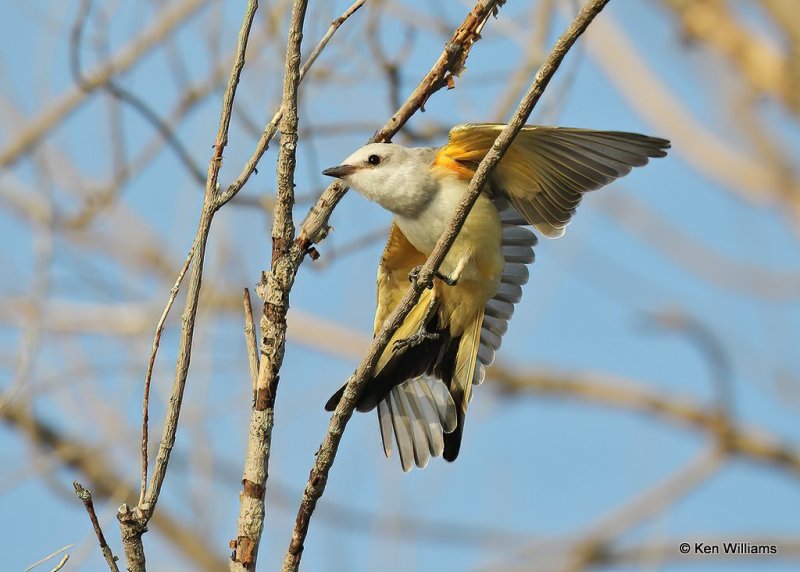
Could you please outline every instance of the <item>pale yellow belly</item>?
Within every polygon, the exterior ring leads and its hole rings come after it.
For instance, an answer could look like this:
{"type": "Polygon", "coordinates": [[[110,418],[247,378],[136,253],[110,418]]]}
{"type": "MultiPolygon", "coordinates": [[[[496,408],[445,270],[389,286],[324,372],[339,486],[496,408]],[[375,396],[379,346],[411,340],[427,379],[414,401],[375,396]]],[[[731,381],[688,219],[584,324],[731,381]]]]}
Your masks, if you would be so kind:
{"type": "MultiPolygon", "coordinates": [[[[501,246],[502,228],[496,208],[488,198],[481,195],[471,211],[456,240],[440,268],[440,272],[451,276],[459,268],[458,284],[449,286],[437,280],[436,293],[440,303],[440,315],[443,326],[448,324],[453,335],[460,335],[474,319],[476,314],[497,291],[503,267],[503,259],[501,246]]],[[[443,190],[421,216],[409,219],[397,215],[396,220],[401,230],[416,249],[428,256],[448,224],[458,201],[462,198],[465,185],[459,188],[454,185],[443,190]]]]}

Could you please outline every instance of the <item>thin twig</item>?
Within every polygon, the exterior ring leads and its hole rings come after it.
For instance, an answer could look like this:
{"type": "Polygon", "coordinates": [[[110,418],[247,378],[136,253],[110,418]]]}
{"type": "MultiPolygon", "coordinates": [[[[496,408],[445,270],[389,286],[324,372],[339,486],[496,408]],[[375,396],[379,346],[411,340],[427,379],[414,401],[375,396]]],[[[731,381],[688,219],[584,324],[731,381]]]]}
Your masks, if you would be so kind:
{"type": "Polygon", "coordinates": [[[145,571],[145,557],[142,541],[142,536],[155,509],[166,474],[170,456],[174,445],[191,356],[194,328],[201,286],[206,245],[213,217],[219,208],[216,199],[219,173],[223,155],[227,142],[234,98],[244,64],[248,39],[258,3],[257,0],[249,0],[238,37],[235,59],[224,95],[220,121],[213,154],[209,164],[202,210],[190,256],[193,260],[183,316],[176,367],[176,372],[170,396],[163,433],[152,477],[147,490],[144,501],[131,510],[127,504],[123,504],[118,512],[122,533],[127,566],[131,572],[145,571]]]}
{"type": "Polygon", "coordinates": [[[167,317],[177,296],[181,284],[190,265],[193,255],[193,248],[189,253],[170,292],[169,298],[156,327],[152,348],[145,377],[144,392],[142,406],[141,447],[141,481],[140,494],[138,503],[143,504],[145,497],[148,474],[149,424],[149,401],[152,376],[157,353],[167,317]]]}
{"type": "MultiPolygon", "coordinates": [[[[30,402],[25,401],[12,404],[0,413],[0,420],[17,430],[39,452],[60,463],[69,470],[79,472],[82,480],[90,486],[94,498],[112,499],[129,498],[137,494],[136,484],[126,481],[124,476],[108,463],[108,459],[99,453],[100,449],[96,443],[88,443],[73,435],[68,434],[36,415],[30,402]]],[[[213,550],[215,545],[163,507],[153,517],[150,525],[158,529],[164,539],[172,544],[177,551],[183,554],[196,570],[223,570],[227,560],[213,550]]]]}
{"type": "Polygon", "coordinates": [[[29,572],[40,565],[49,560],[53,558],[75,546],[74,543],[65,546],[46,556],[33,563],[25,568],[23,572],[29,572]]]}
{"type": "MultiPolygon", "coordinates": [[[[263,131],[252,155],[235,181],[223,192],[218,196],[218,205],[222,206],[233,198],[246,183],[255,170],[261,158],[268,148],[269,144],[276,133],[284,112],[283,104],[281,105],[263,131]]],[[[357,0],[338,18],[333,21],[326,33],[314,49],[300,70],[299,82],[301,83],[312,66],[340,26],[362,6],[366,0],[357,0]]]]}
{"type": "Polygon", "coordinates": [[[245,336],[249,367],[251,377],[252,388],[255,392],[259,369],[259,363],[258,348],[253,317],[251,299],[249,289],[245,288],[243,294],[243,301],[245,320],[245,336]]]}
{"type": "Polygon", "coordinates": [[[76,495],[83,503],[88,514],[98,541],[101,551],[108,565],[109,569],[113,572],[119,572],[115,557],[107,543],[101,527],[98,520],[94,507],[91,492],[83,487],[79,482],[73,480],[73,485],[76,495]]]}
{"type": "Polygon", "coordinates": [[[236,540],[231,543],[234,549],[230,565],[230,571],[254,571],[264,525],[265,505],[264,501],[274,420],[274,407],[286,342],[286,316],[289,304],[289,296],[297,270],[292,265],[291,251],[295,237],[293,219],[296,154],[298,138],[298,87],[300,82],[301,50],[303,30],[308,0],[295,0],[292,7],[287,42],[280,127],[281,137],[277,168],[278,185],[273,216],[271,267],[259,285],[259,294],[264,300],[261,324],[261,357],[251,413],[249,436],[243,472],[236,540]]]}
{"type": "Polygon", "coordinates": [[[70,557],[69,554],[65,554],[62,558],[50,572],[57,572],[63,569],[70,557]]]}
{"type": "Polygon", "coordinates": [[[571,47],[609,0],[594,0],[582,9],[565,33],[559,38],[510,121],[498,136],[487,154],[479,164],[462,201],[458,206],[445,231],[402,300],[384,323],[371,345],[370,349],[353,376],[348,381],[343,395],[332,416],[327,433],[317,454],[298,512],[292,537],[283,562],[282,572],[294,572],[298,570],[310,521],[318,500],[322,495],[346,425],[353,413],[357,398],[369,378],[376,363],[388,344],[391,337],[417,302],[423,290],[431,284],[434,276],[455,240],[492,169],[496,166],[524,124],[556,70],[571,47]]]}
{"type": "Polygon", "coordinates": [[[248,3],[237,45],[237,55],[224,96],[219,128],[214,147],[214,153],[209,164],[203,210],[195,244],[194,260],[187,297],[176,375],[176,382],[173,387],[164,434],[152,480],[149,486],[146,501],[148,513],[152,511],[159,495],[170,453],[173,445],[184,387],[191,354],[191,345],[194,321],[200,289],[205,248],[212,217],[217,208],[214,198],[224,150],[227,144],[232,108],[240,76],[244,65],[247,42],[257,7],[257,0],[252,0],[248,3]]]}

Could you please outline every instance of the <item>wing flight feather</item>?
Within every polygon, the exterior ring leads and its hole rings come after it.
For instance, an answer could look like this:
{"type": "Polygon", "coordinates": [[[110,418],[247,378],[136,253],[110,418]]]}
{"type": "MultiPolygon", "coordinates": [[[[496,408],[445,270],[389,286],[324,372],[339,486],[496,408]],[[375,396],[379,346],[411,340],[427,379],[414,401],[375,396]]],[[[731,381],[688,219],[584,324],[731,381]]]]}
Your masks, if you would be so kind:
{"type": "MultiPolygon", "coordinates": [[[[650,158],[665,156],[670,145],[668,140],[632,133],[556,127],[524,126],[492,175],[490,185],[491,191],[504,193],[519,213],[547,237],[556,238],[563,235],[584,193],[597,189],[630,172],[633,167],[645,165],[650,158]]],[[[474,169],[487,152],[504,126],[500,124],[465,124],[454,127],[450,132],[449,143],[437,152],[436,162],[461,164],[474,169]]]]}

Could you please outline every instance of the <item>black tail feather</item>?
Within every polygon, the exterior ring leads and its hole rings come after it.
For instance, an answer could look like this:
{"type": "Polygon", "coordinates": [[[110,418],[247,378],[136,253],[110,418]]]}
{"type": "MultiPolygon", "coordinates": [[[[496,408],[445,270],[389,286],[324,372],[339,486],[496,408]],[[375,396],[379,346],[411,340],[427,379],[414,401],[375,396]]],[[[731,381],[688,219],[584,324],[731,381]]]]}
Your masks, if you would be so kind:
{"type": "Polygon", "coordinates": [[[325,410],[331,412],[335,409],[342,397],[345,389],[347,385],[344,385],[334,393],[325,404],[325,410]]]}
{"type": "Polygon", "coordinates": [[[457,424],[455,429],[451,433],[443,435],[444,445],[443,458],[450,462],[454,461],[459,454],[463,432],[465,417],[463,405],[464,396],[462,392],[453,387],[452,381],[454,376],[458,352],[460,344],[461,338],[459,337],[452,340],[451,344],[447,348],[442,360],[440,361],[438,375],[444,382],[447,386],[455,405],[457,414],[457,424]]]}
{"type": "Polygon", "coordinates": [[[447,462],[452,462],[457,458],[460,451],[463,433],[465,418],[460,401],[456,399],[455,403],[457,410],[457,425],[454,431],[443,435],[444,443],[443,457],[447,462]]]}

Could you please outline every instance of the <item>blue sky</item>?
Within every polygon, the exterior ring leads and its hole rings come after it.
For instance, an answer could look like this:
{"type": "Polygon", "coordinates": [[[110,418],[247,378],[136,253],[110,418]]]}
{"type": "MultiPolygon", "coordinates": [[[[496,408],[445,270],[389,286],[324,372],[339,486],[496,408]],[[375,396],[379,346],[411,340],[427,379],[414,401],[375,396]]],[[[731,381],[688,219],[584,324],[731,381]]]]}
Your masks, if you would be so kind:
{"type": "MultiPolygon", "coordinates": [[[[796,221],[776,206],[754,206],[693,168],[677,150],[585,200],[563,240],[541,242],[532,274],[498,359],[515,370],[585,372],[633,380],[652,391],[708,404],[713,398],[712,374],[706,359],[685,337],[648,327],[647,314],[676,309],[705,325],[731,361],[735,420],[796,444],[800,438],[797,385],[800,308],[796,295],[774,300],[755,297],[731,277],[700,275],[655,241],[661,237],[653,227],[632,230],[624,222],[624,204],[643,204],[675,233],[744,268],[796,275],[799,261],[796,221]]],[[[396,459],[383,460],[374,415],[357,415],[349,425],[304,553],[304,570],[475,570],[498,563],[531,541],[577,535],[690,462],[709,444],[705,435],[642,415],[567,398],[498,394],[488,380],[472,401],[461,457],[453,465],[435,459],[426,470],[403,474],[396,459]],[[400,538],[404,519],[420,519],[446,532],[446,522],[508,534],[504,544],[400,538]],[[337,504],[360,511],[354,526],[336,514],[337,504]]],[[[239,314],[200,317],[184,417],[203,420],[180,432],[175,455],[186,458],[167,477],[162,505],[194,522],[223,553],[235,530],[238,488],[249,414],[249,383],[239,314]]],[[[131,481],[137,476],[136,427],[149,335],[116,340],[85,334],[46,342],[38,349],[33,378],[56,379],[56,388],[41,392],[34,410],[56,426],[106,448],[108,457],[131,481]],[[94,403],[111,404],[120,417],[116,432],[108,433],[95,414],[83,412],[94,403]],[[90,358],[90,381],[67,369],[71,343],[90,358]]],[[[619,546],[665,540],[800,535],[798,474],[735,458],[675,504],[620,538],[619,546]]],[[[299,496],[329,419],[321,406],[357,363],[290,341],[282,370],[270,474],[282,488],[273,493],[260,558],[262,570],[276,569],[287,544],[299,496]]],[[[75,541],[90,554],[79,569],[103,569],[81,506],[65,492],[76,474],[38,457],[15,430],[2,426],[1,443],[0,546],[7,570],[21,569],[48,552],[75,541]],[[49,479],[33,470],[41,460],[49,479]]],[[[77,2],[35,2],[26,7],[0,1],[5,16],[0,23],[0,95],[6,108],[0,116],[0,148],[25,121],[12,119],[11,106],[28,119],[71,87],[67,49],[77,2]]],[[[698,122],[753,157],[747,138],[736,128],[714,80],[725,67],[702,50],[684,47],[670,14],[658,3],[614,0],[602,15],[623,28],[644,60],[698,122]]],[[[439,92],[409,124],[411,128],[491,120],[506,77],[519,65],[523,49],[505,34],[526,37],[529,3],[510,2],[487,27],[454,91],[439,92]]],[[[391,113],[384,83],[364,40],[366,11],[344,27],[317,67],[343,75],[344,82],[308,81],[303,87],[301,127],[353,121],[379,127],[391,113]]],[[[291,296],[291,309],[318,317],[369,338],[374,310],[374,275],[382,244],[376,242],[317,271],[306,261],[291,296]]],[[[124,261],[69,241],[55,241],[50,296],[59,301],[163,305],[169,286],[151,271],[132,272],[124,261]]],[[[124,188],[123,206],[137,216],[178,270],[196,224],[201,194],[171,152],[165,152],[124,188]]],[[[536,119],[571,126],[637,131],[672,138],[633,111],[582,45],[567,60],[542,106],[557,105],[558,115],[536,119]]],[[[261,212],[228,206],[219,213],[209,245],[208,276],[230,293],[255,284],[269,254],[267,221],[261,212]]],[[[103,142],[108,115],[105,105],[92,102],[70,117],[47,142],[92,181],[110,173],[111,151],[103,142]]],[[[225,53],[234,42],[241,16],[239,2],[204,10],[180,31],[176,43],[194,80],[202,79],[216,48],[203,37],[214,21],[223,22],[217,39],[225,53]]],[[[319,171],[340,161],[369,136],[369,131],[303,141],[298,155],[297,194],[314,192],[327,182],[319,171]]],[[[35,241],[28,227],[4,210],[0,215],[4,265],[13,272],[0,281],[4,296],[24,294],[30,282],[35,241]]],[[[267,50],[243,75],[240,100],[258,124],[271,117],[280,88],[281,55],[267,50]]],[[[351,192],[330,221],[335,230],[320,248],[322,257],[391,221],[388,214],[351,192]]],[[[162,49],[124,76],[123,83],[167,116],[179,94],[162,49]]],[[[204,169],[217,126],[219,93],[189,115],[177,134],[204,169]]],[[[423,22],[401,71],[401,93],[407,95],[441,50],[443,39],[423,22]]],[[[180,306],[176,308],[156,365],[152,432],[156,436],[172,371],[180,306]]],[[[108,28],[112,53],[123,47],[152,21],[153,10],[122,1],[108,28]]],[[[798,560],[681,561],[670,557],[662,570],[791,570],[798,560]]],[[[798,122],[769,101],[760,101],[759,116],[790,150],[800,143],[798,122]]],[[[221,180],[232,180],[253,147],[254,136],[234,122],[221,180]]],[[[192,569],[154,530],[145,537],[148,558],[161,570],[192,569]]],[[[417,2],[402,2],[410,10],[457,25],[467,8],[460,3],[417,2]]],[[[381,25],[381,44],[392,55],[405,43],[404,13],[391,10],[381,25]]],[[[243,194],[251,197],[275,189],[275,151],[270,149],[243,194]]],[[[312,6],[305,37],[307,50],[346,2],[312,6]]],[[[0,175],[0,185],[41,188],[34,161],[27,159],[0,175]]],[[[130,149],[140,149],[153,131],[130,111],[123,114],[130,149]]],[[[100,516],[113,547],[121,554],[114,514],[118,503],[100,503],[100,516]]],[[[67,174],[54,180],[59,206],[72,213],[76,205],[67,174]]],[[[19,328],[1,325],[2,354],[13,357],[22,343],[19,328]]],[[[125,242],[141,236],[108,220],[91,229],[125,242]]],[[[745,10],[749,26],[770,31],[769,23],[752,10],[745,10]]],[[[552,27],[553,36],[565,28],[564,9],[552,27]]],[[[0,383],[13,376],[13,366],[0,369],[0,383]]],[[[308,210],[305,204],[294,211],[298,223],[308,210]]]]}

